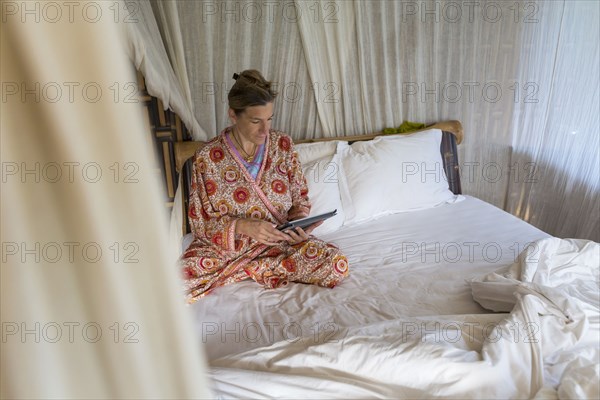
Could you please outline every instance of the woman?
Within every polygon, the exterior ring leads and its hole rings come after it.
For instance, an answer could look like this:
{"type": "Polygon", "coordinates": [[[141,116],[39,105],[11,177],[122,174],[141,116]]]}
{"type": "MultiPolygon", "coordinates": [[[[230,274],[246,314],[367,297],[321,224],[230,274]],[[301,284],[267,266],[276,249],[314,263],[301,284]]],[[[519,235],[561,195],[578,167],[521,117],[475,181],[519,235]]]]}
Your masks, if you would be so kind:
{"type": "Polygon", "coordinates": [[[279,224],[308,216],[310,209],[307,185],[290,137],[270,128],[276,94],[257,70],[247,70],[233,76],[236,81],[228,95],[229,107],[228,114],[233,124],[197,151],[195,156],[188,217],[194,236],[194,240],[180,261],[183,267],[188,302],[192,302],[218,287],[250,278],[267,288],[274,288],[297,282],[333,287],[348,275],[348,261],[338,248],[309,235],[317,225],[283,232],[276,229],[279,224]]]}

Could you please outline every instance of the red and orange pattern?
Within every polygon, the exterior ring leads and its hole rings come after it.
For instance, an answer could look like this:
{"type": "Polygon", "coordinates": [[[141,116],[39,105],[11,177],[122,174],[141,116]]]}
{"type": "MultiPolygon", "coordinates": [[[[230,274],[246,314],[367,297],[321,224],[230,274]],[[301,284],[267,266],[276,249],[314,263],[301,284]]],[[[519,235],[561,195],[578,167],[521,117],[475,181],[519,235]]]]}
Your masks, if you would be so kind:
{"type": "Polygon", "coordinates": [[[266,140],[265,153],[261,167],[255,181],[250,175],[225,138],[231,128],[227,128],[198,151],[195,156],[188,216],[195,239],[180,260],[185,282],[187,301],[191,303],[218,287],[250,278],[268,288],[285,287],[290,281],[333,287],[348,275],[348,261],[337,247],[311,236],[309,240],[293,245],[283,241],[274,247],[259,243],[245,235],[235,233],[236,221],[241,218],[253,218],[266,220],[277,224],[308,216],[310,209],[307,185],[290,137],[272,129],[266,140]]]}

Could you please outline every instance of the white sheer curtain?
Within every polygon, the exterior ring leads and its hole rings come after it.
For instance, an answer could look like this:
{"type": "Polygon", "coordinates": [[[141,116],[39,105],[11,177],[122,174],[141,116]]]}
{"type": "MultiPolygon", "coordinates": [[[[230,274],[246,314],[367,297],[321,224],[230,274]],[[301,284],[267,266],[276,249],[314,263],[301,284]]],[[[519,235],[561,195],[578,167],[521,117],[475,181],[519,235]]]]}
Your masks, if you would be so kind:
{"type": "Polygon", "coordinates": [[[3,97],[1,105],[1,148],[2,172],[1,211],[2,262],[0,284],[2,338],[0,356],[0,397],[4,399],[127,399],[206,398],[208,394],[202,348],[195,337],[183,300],[174,261],[177,249],[170,249],[166,244],[166,218],[159,183],[154,174],[153,155],[139,104],[130,103],[128,85],[135,80],[131,64],[124,52],[112,16],[114,2],[79,3],[79,11],[88,5],[89,14],[56,13],[57,2],[44,12],[40,3],[27,3],[28,13],[23,14],[24,3],[2,2],[3,21],[0,27],[3,97]]]}
{"type": "Polygon", "coordinates": [[[116,2],[109,6],[109,15],[119,15],[126,34],[125,41],[127,51],[136,68],[141,71],[145,78],[148,92],[161,100],[165,109],[170,108],[178,114],[190,132],[197,138],[201,138],[205,140],[209,137],[198,123],[192,110],[192,100],[181,46],[177,16],[173,11],[175,3],[171,2],[159,3],[158,7],[161,25],[163,29],[159,31],[155,15],[149,2],[147,0],[136,2],[116,2]],[[115,9],[121,10],[116,13],[115,9]]]}
{"type": "Polygon", "coordinates": [[[231,2],[199,1],[177,2],[182,38],[195,115],[199,123],[211,138],[228,125],[227,110],[227,94],[233,83],[232,74],[251,67],[260,70],[270,79],[275,81],[280,96],[275,108],[275,123],[278,128],[283,128],[297,138],[320,135],[323,129],[319,119],[314,93],[324,98],[330,93],[326,81],[313,82],[310,78],[303,44],[292,3],[240,1],[231,2]],[[288,129],[294,127],[303,129],[288,129]]]}
{"type": "MultiPolygon", "coordinates": [[[[428,123],[448,119],[462,120],[467,138],[459,148],[461,158],[463,191],[496,205],[557,236],[600,240],[598,181],[598,29],[598,3],[586,1],[367,1],[319,1],[267,2],[241,1],[181,1],[169,4],[168,17],[157,17],[170,37],[180,33],[182,44],[177,51],[183,50],[195,118],[210,138],[227,125],[226,95],[233,82],[231,73],[254,67],[279,84],[281,95],[276,104],[274,126],[298,139],[372,132],[409,120],[428,123]]],[[[154,12],[168,14],[155,2],[154,12]]]]}
{"type": "Polygon", "coordinates": [[[560,237],[580,237],[600,241],[599,223],[600,219],[600,106],[599,102],[600,50],[600,3],[589,1],[540,2],[536,3],[540,10],[540,23],[531,25],[526,32],[520,54],[519,78],[520,82],[531,82],[530,89],[539,89],[539,102],[520,102],[516,108],[517,114],[512,122],[514,131],[512,163],[516,176],[510,180],[507,210],[540,228],[560,237]],[[544,19],[552,23],[541,23],[544,19]]]}

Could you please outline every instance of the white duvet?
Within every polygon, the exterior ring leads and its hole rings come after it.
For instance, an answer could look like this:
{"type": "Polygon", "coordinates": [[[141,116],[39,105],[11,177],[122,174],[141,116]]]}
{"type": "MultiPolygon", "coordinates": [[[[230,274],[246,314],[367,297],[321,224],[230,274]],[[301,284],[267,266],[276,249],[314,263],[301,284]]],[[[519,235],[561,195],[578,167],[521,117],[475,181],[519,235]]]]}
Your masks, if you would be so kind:
{"type": "Polygon", "coordinates": [[[354,268],[350,279],[332,290],[294,284],[285,290],[262,290],[250,281],[224,288],[194,305],[200,335],[209,357],[215,396],[225,398],[533,398],[598,398],[599,314],[598,243],[550,238],[542,232],[477,199],[469,198],[463,202],[425,213],[410,213],[339,232],[334,239],[347,253],[354,268]],[[475,252],[457,263],[455,255],[446,253],[439,259],[427,249],[432,242],[442,249],[456,244],[478,242],[480,249],[491,243],[503,252],[501,256],[475,252]],[[531,243],[516,260],[515,248],[523,249],[527,243],[531,243]],[[472,299],[488,309],[505,312],[492,314],[472,299]],[[462,221],[462,225],[452,225],[453,220],[462,221]]]}
{"type": "Polygon", "coordinates": [[[494,273],[473,282],[475,299],[487,306],[498,301],[498,293],[503,292],[500,305],[514,304],[510,314],[483,315],[391,321],[362,328],[345,330],[332,337],[324,337],[319,340],[312,336],[292,341],[280,341],[266,348],[260,348],[213,361],[213,378],[219,393],[227,397],[357,398],[363,397],[418,398],[446,397],[465,398],[578,398],[594,399],[599,397],[599,286],[598,273],[600,245],[590,242],[550,238],[539,241],[523,252],[518,262],[498,273],[494,273]],[[492,297],[487,295],[486,288],[491,288],[492,297]]]}

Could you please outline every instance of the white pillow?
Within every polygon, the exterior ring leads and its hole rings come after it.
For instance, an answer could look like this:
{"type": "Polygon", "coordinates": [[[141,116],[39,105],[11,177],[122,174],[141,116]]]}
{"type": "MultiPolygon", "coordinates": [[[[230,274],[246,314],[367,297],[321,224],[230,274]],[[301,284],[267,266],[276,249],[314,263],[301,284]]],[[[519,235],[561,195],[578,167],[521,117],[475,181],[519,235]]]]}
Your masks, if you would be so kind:
{"type": "MultiPolygon", "coordinates": [[[[312,234],[317,236],[323,234],[333,232],[340,228],[344,223],[345,215],[342,205],[339,188],[340,172],[338,154],[326,156],[302,165],[303,171],[308,184],[308,195],[312,205],[310,216],[328,212],[337,209],[337,215],[328,219],[321,225],[313,230],[312,234]]],[[[342,142],[347,147],[347,142],[342,142]]]]}
{"type": "Polygon", "coordinates": [[[394,213],[428,208],[436,206],[454,198],[453,193],[449,190],[440,152],[441,130],[435,129],[404,136],[382,136],[367,142],[356,142],[339,151],[341,166],[340,192],[346,218],[345,224],[349,225],[360,222],[364,222],[379,216],[394,213]]]}
{"type": "Polygon", "coordinates": [[[337,144],[341,141],[327,141],[323,142],[305,143],[294,145],[294,150],[297,152],[299,160],[301,164],[311,163],[326,156],[332,156],[336,153],[337,144]]]}

